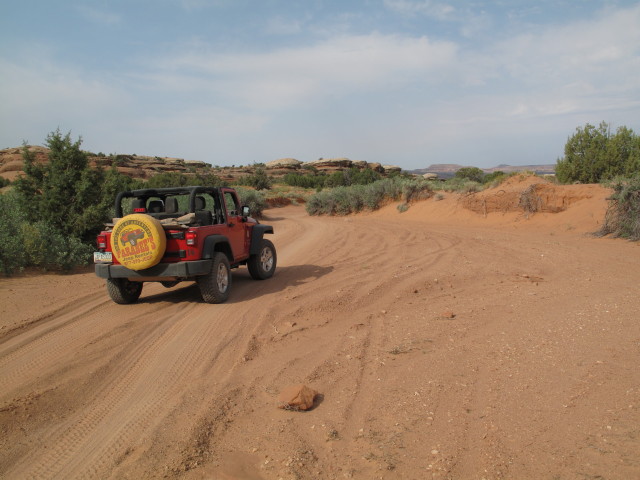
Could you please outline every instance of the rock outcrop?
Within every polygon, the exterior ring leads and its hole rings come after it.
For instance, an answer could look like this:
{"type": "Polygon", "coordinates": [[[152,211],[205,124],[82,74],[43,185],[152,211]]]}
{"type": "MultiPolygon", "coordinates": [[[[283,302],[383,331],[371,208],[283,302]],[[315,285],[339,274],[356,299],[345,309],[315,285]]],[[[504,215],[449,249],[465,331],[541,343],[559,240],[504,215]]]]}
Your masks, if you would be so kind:
{"type": "MultiPolygon", "coordinates": [[[[202,161],[187,160],[171,157],[143,156],[126,154],[110,155],[95,154],[87,152],[88,160],[93,168],[110,168],[114,166],[121,173],[134,178],[148,179],[155,175],[162,173],[178,173],[188,175],[203,174],[213,174],[227,181],[231,182],[245,176],[254,174],[259,167],[263,167],[269,176],[277,178],[293,172],[303,174],[312,171],[320,172],[329,174],[351,168],[363,169],[368,168],[384,175],[402,171],[400,167],[375,163],[369,163],[363,160],[353,161],[347,158],[320,159],[308,162],[303,162],[293,158],[283,158],[270,161],[265,164],[256,164],[244,166],[218,167],[202,161]]],[[[22,157],[22,147],[0,150],[0,176],[13,180],[24,171],[24,163],[22,157]]],[[[47,163],[49,150],[45,147],[33,146],[26,146],[35,156],[37,162],[47,163]]]]}

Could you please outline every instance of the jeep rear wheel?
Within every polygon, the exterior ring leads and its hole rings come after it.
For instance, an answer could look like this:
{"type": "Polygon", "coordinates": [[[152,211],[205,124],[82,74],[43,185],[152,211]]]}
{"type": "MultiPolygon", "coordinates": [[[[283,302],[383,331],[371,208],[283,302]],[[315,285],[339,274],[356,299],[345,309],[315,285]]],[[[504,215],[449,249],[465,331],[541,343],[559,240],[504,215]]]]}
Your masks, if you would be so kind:
{"type": "Polygon", "coordinates": [[[247,264],[249,272],[252,278],[256,280],[262,280],[272,277],[275,271],[277,260],[276,250],[272,242],[262,238],[258,253],[250,256],[247,264]]]}
{"type": "Polygon", "coordinates": [[[108,293],[111,299],[118,304],[129,304],[134,303],[139,299],[143,286],[143,282],[132,282],[124,278],[108,278],[106,282],[108,293]]]}
{"type": "Polygon", "coordinates": [[[226,255],[220,252],[214,254],[211,272],[197,277],[197,283],[204,301],[208,303],[223,303],[228,299],[231,287],[231,280],[230,265],[226,255]]]}

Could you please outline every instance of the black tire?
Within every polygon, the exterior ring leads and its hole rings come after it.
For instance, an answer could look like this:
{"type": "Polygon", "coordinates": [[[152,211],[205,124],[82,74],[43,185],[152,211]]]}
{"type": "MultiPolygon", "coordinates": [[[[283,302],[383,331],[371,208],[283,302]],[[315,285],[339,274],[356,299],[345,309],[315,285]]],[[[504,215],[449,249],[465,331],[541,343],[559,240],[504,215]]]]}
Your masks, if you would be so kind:
{"type": "Polygon", "coordinates": [[[275,248],[272,242],[266,239],[262,239],[258,253],[250,256],[247,262],[249,272],[252,278],[256,280],[263,280],[272,277],[275,271],[277,262],[277,256],[275,248]]]}
{"type": "Polygon", "coordinates": [[[220,252],[215,252],[213,259],[212,268],[209,274],[198,276],[196,280],[204,301],[212,304],[225,302],[228,298],[230,293],[232,280],[229,261],[225,254],[220,252]]]}
{"type": "Polygon", "coordinates": [[[116,304],[131,304],[136,302],[139,298],[141,294],[143,286],[143,282],[132,282],[124,278],[109,278],[107,281],[107,290],[110,297],[116,304]]]}

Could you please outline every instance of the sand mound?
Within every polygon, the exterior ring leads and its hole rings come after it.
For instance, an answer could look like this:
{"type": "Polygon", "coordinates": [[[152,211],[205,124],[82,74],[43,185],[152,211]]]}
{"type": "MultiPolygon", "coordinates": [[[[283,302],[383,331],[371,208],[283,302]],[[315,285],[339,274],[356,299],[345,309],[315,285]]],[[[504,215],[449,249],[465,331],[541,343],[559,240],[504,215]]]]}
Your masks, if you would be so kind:
{"type": "Polygon", "coordinates": [[[469,210],[485,215],[496,212],[502,213],[513,212],[523,213],[527,215],[535,213],[556,213],[564,211],[571,205],[579,201],[601,196],[603,190],[600,185],[557,185],[545,179],[531,175],[527,176],[519,175],[510,178],[498,186],[481,192],[468,195],[461,200],[462,205],[469,210]]]}
{"type": "MultiPolygon", "coordinates": [[[[509,178],[499,186],[476,193],[464,194],[442,192],[428,200],[412,204],[407,212],[403,213],[403,218],[432,224],[471,225],[491,227],[529,228],[553,232],[571,231],[577,233],[591,233],[600,230],[608,204],[607,199],[612,191],[600,185],[558,185],[546,179],[532,175],[517,175],[509,178]]],[[[390,218],[398,216],[397,204],[393,203],[372,215],[390,218]]]]}

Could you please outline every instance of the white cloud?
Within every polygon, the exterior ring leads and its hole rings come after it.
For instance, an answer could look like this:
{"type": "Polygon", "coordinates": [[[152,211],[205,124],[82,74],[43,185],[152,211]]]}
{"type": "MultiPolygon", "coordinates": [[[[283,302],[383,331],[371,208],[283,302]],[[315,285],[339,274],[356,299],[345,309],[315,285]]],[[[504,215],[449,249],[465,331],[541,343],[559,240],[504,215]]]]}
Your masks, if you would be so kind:
{"type": "Polygon", "coordinates": [[[86,73],[73,67],[56,65],[41,57],[29,57],[21,63],[0,58],[0,69],[3,73],[3,87],[0,91],[0,104],[2,108],[0,119],[0,128],[5,138],[10,138],[15,145],[27,140],[33,143],[40,143],[48,133],[58,127],[64,130],[73,130],[74,134],[81,135],[87,123],[99,123],[101,118],[108,112],[124,111],[132,99],[119,88],[109,85],[105,80],[88,77],[86,73]]]}
{"type": "Polygon", "coordinates": [[[561,82],[565,84],[592,78],[607,89],[621,79],[634,78],[634,85],[638,85],[635,79],[640,78],[640,28],[640,5],[630,9],[616,11],[590,21],[582,21],[562,27],[548,28],[542,31],[528,33],[508,39],[493,52],[503,60],[504,67],[512,77],[527,83],[540,83],[561,82]]]}
{"type": "Polygon", "coordinates": [[[101,24],[110,26],[111,25],[119,24],[122,20],[121,16],[115,13],[102,10],[92,6],[85,5],[81,5],[77,7],[81,14],[87,19],[93,22],[101,24]]]}
{"type": "Polygon", "coordinates": [[[309,47],[287,48],[265,53],[214,54],[189,52],[164,59],[159,63],[161,75],[177,73],[186,83],[206,82],[221,95],[234,97],[244,105],[259,108],[285,108],[303,104],[307,102],[320,103],[327,97],[339,97],[353,93],[397,88],[417,80],[428,82],[431,74],[435,77],[440,69],[447,69],[455,61],[456,49],[454,44],[447,42],[433,42],[425,37],[415,38],[374,33],[369,35],[335,37],[309,47]]]}
{"type": "Polygon", "coordinates": [[[640,76],[640,28],[640,6],[629,9],[605,12],[596,19],[577,22],[563,26],[546,27],[522,33],[476,50],[460,50],[457,76],[459,85],[469,87],[460,91],[463,98],[469,95],[464,92],[481,89],[492,102],[485,107],[505,115],[548,117],[586,112],[615,112],[629,105],[637,105],[640,92],[640,85],[637,80],[640,76]]]}
{"type": "MultiPolygon", "coordinates": [[[[308,160],[323,156],[341,156],[419,167],[430,161],[469,163],[484,166],[523,159],[553,162],[562,152],[563,141],[579,125],[604,120],[638,129],[637,120],[640,103],[640,7],[602,11],[592,19],[562,25],[526,27],[515,35],[499,28],[489,42],[445,41],[433,36],[373,33],[358,35],[313,32],[301,38],[308,43],[269,49],[267,45],[256,45],[253,51],[220,51],[208,37],[193,33],[192,41],[174,46],[172,53],[142,59],[128,55],[118,73],[93,71],[55,60],[57,53],[38,46],[27,52],[13,53],[12,61],[0,58],[3,87],[0,91],[0,126],[4,147],[19,145],[23,138],[39,143],[56,127],[84,136],[88,150],[175,156],[224,164],[263,161],[288,155],[308,160]],[[551,146],[544,137],[554,138],[551,146]]],[[[387,7],[413,15],[450,15],[445,3],[386,0],[387,7]]],[[[267,28],[285,34],[303,26],[284,17],[273,17],[267,28]]],[[[174,0],[186,9],[202,8],[223,2],[206,0],[174,0]]],[[[487,27],[490,17],[476,17],[479,30],[487,27]]],[[[467,12],[456,11],[455,27],[462,17],[470,18],[467,12]]]]}
{"type": "Polygon", "coordinates": [[[173,0],[177,2],[182,8],[188,12],[197,11],[212,7],[218,7],[230,5],[232,4],[234,0],[173,0]]]}
{"type": "Polygon", "coordinates": [[[389,9],[404,15],[414,15],[418,14],[442,20],[450,19],[456,10],[453,6],[446,3],[436,2],[429,0],[384,0],[384,5],[389,9]]]}
{"type": "Polygon", "coordinates": [[[303,22],[299,20],[279,15],[278,16],[272,17],[267,20],[266,29],[265,28],[266,33],[274,35],[289,35],[301,33],[303,26],[303,22]]]}

